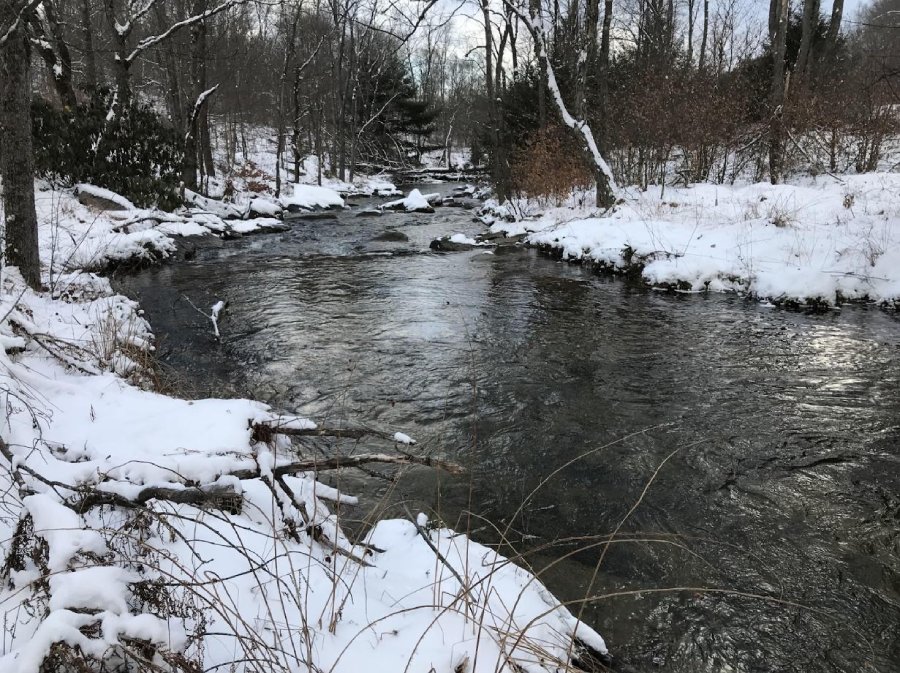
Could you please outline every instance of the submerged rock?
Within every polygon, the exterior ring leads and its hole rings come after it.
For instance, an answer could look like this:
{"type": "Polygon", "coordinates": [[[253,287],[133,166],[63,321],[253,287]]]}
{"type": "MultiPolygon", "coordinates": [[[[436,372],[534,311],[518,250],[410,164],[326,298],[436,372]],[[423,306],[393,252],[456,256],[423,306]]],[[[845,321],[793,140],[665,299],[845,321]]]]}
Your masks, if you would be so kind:
{"type": "Polygon", "coordinates": [[[287,209],[289,214],[285,216],[285,219],[290,219],[294,220],[298,219],[303,220],[337,220],[337,214],[332,211],[313,211],[298,209],[295,210],[290,204],[287,209]]]}
{"type": "Polygon", "coordinates": [[[409,241],[409,237],[404,233],[394,230],[387,230],[375,236],[372,240],[376,241],[395,242],[405,242],[409,241]]]}

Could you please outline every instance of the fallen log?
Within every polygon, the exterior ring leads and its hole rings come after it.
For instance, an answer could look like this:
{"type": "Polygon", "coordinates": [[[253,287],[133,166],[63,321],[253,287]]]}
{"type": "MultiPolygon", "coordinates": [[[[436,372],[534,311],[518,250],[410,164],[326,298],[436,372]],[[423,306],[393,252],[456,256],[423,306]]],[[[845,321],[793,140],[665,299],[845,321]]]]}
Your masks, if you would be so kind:
{"type": "MultiPolygon", "coordinates": [[[[403,453],[399,455],[383,454],[362,454],[350,456],[336,456],[325,458],[316,458],[293,462],[274,467],[271,471],[277,476],[306,472],[311,472],[358,467],[374,463],[387,464],[418,465],[441,469],[451,474],[456,475],[464,474],[466,470],[459,464],[434,458],[403,453]]],[[[252,479],[260,476],[258,469],[233,471],[230,475],[240,479],[252,479]]]]}
{"type": "Polygon", "coordinates": [[[303,427],[281,419],[276,419],[271,421],[256,423],[252,425],[252,437],[253,441],[268,443],[272,439],[272,435],[281,435],[295,437],[328,437],[348,439],[361,439],[367,437],[376,437],[394,442],[394,434],[366,427],[338,428],[318,426],[310,427],[303,427]]]}
{"type": "MultiPolygon", "coordinates": [[[[95,488],[67,487],[83,495],[78,499],[65,504],[80,514],[94,507],[110,505],[126,508],[138,508],[155,499],[181,504],[213,508],[240,513],[243,496],[232,487],[219,484],[210,484],[183,488],[154,486],[145,488],[132,498],[95,488]]],[[[277,480],[284,476],[305,472],[315,472],[358,467],[371,464],[419,465],[443,470],[454,475],[465,474],[465,469],[458,464],[430,457],[423,457],[406,454],[395,455],[385,454],[362,454],[354,456],[337,456],[321,459],[310,459],[288,463],[274,467],[270,472],[277,480]]],[[[245,480],[265,477],[260,468],[255,468],[233,471],[225,475],[245,480]]]]}

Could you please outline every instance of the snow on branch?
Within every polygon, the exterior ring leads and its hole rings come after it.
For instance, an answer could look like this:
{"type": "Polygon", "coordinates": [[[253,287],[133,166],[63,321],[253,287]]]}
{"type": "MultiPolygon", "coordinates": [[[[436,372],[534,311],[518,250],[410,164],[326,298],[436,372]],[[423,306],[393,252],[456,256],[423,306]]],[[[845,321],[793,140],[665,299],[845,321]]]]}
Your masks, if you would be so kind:
{"type": "Polygon", "coordinates": [[[569,111],[562,97],[555,75],[555,71],[549,57],[541,18],[532,13],[525,14],[509,0],[503,0],[505,5],[521,19],[533,37],[538,56],[544,61],[546,74],[547,85],[563,121],[567,126],[580,134],[596,168],[606,177],[610,190],[614,193],[618,190],[611,168],[600,152],[592,131],[586,120],[576,118],[569,111]]]}
{"type": "Polygon", "coordinates": [[[15,18],[0,39],[0,49],[4,46],[12,34],[17,30],[21,23],[24,15],[37,7],[43,0],[30,0],[20,9],[15,18]]]}
{"type": "Polygon", "coordinates": [[[165,40],[178,31],[184,28],[205,20],[234,6],[242,3],[246,0],[224,0],[222,3],[213,8],[187,18],[175,23],[161,33],[146,37],[139,41],[133,50],[126,58],[126,63],[131,63],[145,50],[165,40]]]}

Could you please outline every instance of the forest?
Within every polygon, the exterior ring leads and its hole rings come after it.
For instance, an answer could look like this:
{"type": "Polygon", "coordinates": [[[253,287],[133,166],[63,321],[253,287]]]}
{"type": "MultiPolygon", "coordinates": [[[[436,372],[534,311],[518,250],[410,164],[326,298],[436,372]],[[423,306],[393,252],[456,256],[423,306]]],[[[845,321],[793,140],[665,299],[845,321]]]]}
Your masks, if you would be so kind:
{"type": "Polygon", "coordinates": [[[693,0],[635,0],[576,3],[462,3],[330,2],[107,2],[42,0],[17,17],[36,84],[32,106],[36,175],[68,182],[92,181],[145,203],[177,199],[178,186],[202,189],[208,179],[248,170],[248,137],[264,130],[273,149],[274,192],[305,174],[304,160],[315,156],[315,171],[349,181],[357,174],[419,164],[423,154],[436,149],[448,165],[454,157],[488,169],[497,197],[567,193],[574,186],[595,182],[602,205],[611,205],[610,180],[626,185],[711,182],[730,183],[741,177],[777,182],[792,174],[876,170],[896,129],[897,61],[897,10],[891,0],[877,0],[847,19],[840,0],[824,13],[819,0],[770,2],[767,13],[757,2],[693,0]],[[154,186],[137,177],[138,166],[153,168],[154,186]],[[543,173],[548,161],[557,165],[550,178],[543,173]],[[591,129],[591,143],[578,131],[591,129]]]}

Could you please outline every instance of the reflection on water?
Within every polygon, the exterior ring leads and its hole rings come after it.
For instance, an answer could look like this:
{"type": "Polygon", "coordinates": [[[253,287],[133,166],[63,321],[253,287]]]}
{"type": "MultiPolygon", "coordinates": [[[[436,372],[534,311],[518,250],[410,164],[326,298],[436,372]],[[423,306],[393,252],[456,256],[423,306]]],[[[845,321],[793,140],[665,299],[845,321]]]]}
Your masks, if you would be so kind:
{"type": "MultiPolygon", "coordinates": [[[[536,570],[573,550],[563,538],[608,534],[626,514],[664,458],[677,448],[605,556],[594,594],[681,587],[691,590],[598,598],[585,613],[620,657],[638,671],[899,671],[900,654],[900,320],[878,309],[856,308],[820,315],[766,309],[731,296],[675,296],[647,291],[527,252],[427,254],[428,240],[447,231],[477,232],[466,211],[444,209],[436,215],[405,215],[299,223],[290,232],[222,244],[200,243],[196,259],[120,279],[121,288],[140,299],[160,337],[163,357],[203,394],[228,390],[323,420],[348,417],[406,431],[426,447],[472,465],[472,509],[495,522],[508,524],[536,570]],[[203,306],[223,297],[230,302],[220,344],[182,295],[203,306]],[[550,480],[514,521],[507,521],[527,494],[555,468],[585,452],[589,454],[550,480]],[[373,240],[386,229],[398,229],[411,239],[400,244],[373,240]],[[738,593],[705,593],[699,587],[729,588],[738,593]]],[[[469,484],[417,469],[400,484],[398,494],[439,511],[452,524],[469,505],[469,484]]],[[[547,568],[544,578],[559,596],[577,601],[586,589],[601,549],[595,545],[547,568]]],[[[348,475],[353,488],[367,487],[373,502],[393,485],[348,475]]],[[[492,538],[486,525],[477,535],[492,538]]]]}

